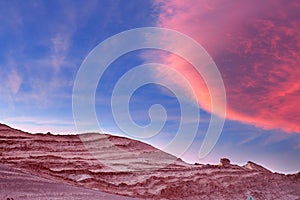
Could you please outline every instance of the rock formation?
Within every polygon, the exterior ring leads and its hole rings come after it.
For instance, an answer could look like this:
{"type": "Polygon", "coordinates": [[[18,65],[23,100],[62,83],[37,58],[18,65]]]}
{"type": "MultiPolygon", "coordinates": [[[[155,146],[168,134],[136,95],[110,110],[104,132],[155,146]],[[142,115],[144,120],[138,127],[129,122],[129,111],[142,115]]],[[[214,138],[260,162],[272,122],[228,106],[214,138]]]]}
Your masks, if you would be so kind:
{"type": "Polygon", "coordinates": [[[230,167],[230,160],[227,158],[221,158],[220,161],[219,166],[224,167],[230,167]]]}
{"type": "MultiPolygon", "coordinates": [[[[84,134],[89,139],[84,144],[78,135],[70,135],[60,136],[48,134],[30,134],[0,124],[0,163],[8,167],[20,170],[45,179],[57,182],[124,196],[146,199],[246,199],[250,196],[257,200],[262,199],[300,199],[300,183],[299,174],[288,175],[273,173],[259,165],[249,161],[245,166],[231,165],[229,159],[221,159],[220,165],[205,165],[201,164],[195,165],[189,164],[149,145],[136,140],[104,134],[84,134]],[[102,156],[97,157],[98,153],[102,156]]],[[[17,199],[27,199],[23,196],[11,196],[7,194],[3,198],[10,197],[17,199]]],[[[0,195],[4,194],[8,191],[0,187],[0,195]]],[[[11,189],[24,191],[27,189],[21,187],[11,189]]],[[[7,184],[2,182],[0,176],[0,186],[7,184]]],[[[47,191],[46,187],[39,191],[47,191]]]]}

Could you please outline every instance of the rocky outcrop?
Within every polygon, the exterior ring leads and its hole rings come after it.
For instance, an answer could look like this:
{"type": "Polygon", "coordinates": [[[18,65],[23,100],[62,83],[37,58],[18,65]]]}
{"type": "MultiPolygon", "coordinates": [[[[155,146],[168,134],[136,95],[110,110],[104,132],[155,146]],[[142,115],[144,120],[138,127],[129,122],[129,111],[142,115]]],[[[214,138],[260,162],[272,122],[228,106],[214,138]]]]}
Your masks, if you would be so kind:
{"type": "Polygon", "coordinates": [[[224,167],[230,167],[231,163],[230,165],[230,160],[227,158],[221,158],[220,161],[219,166],[224,167]]]}
{"type": "Polygon", "coordinates": [[[272,173],[271,171],[267,169],[262,166],[250,161],[248,161],[246,165],[244,165],[245,168],[251,170],[262,172],[267,173],[272,173]]]}

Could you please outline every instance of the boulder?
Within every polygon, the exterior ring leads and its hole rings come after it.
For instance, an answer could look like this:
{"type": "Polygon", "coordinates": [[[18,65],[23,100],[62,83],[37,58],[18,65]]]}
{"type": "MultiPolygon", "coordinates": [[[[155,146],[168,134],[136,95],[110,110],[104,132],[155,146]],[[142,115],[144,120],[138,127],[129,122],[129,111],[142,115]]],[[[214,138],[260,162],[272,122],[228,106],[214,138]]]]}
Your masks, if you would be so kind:
{"type": "Polygon", "coordinates": [[[219,166],[224,167],[230,167],[230,160],[226,158],[221,158],[220,161],[219,166]]]}

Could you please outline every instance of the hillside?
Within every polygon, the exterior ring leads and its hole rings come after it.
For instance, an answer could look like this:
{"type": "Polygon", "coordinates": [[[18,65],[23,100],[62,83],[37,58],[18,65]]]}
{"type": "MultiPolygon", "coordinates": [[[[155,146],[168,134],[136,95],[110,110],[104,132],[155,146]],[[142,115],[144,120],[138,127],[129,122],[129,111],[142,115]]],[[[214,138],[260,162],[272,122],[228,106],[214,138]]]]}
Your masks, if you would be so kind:
{"type": "MultiPolygon", "coordinates": [[[[256,199],[300,199],[300,174],[288,175],[273,173],[261,166],[250,161],[243,166],[234,165],[227,159],[222,159],[220,165],[188,164],[147,144],[138,141],[106,134],[89,133],[81,135],[71,135],[31,134],[0,124],[0,163],[4,166],[45,179],[82,188],[130,197],[146,199],[245,199],[250,195],[256,199]]],[[[0,187],[0,193],[5,194],[4,187],[0,187]]],[[[4,178],[0,178],[1,184],[5,186],[4,178]]],[[[96,197],[90,197],[87,199],[99,199],[96,197]]]]}

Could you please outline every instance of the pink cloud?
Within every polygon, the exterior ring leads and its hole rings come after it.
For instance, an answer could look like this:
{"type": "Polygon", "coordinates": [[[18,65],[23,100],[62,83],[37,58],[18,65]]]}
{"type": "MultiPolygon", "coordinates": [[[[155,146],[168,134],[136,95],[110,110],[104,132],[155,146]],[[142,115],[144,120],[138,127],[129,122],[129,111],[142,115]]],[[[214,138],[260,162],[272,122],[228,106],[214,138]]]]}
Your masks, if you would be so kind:
{"type": "MultiPolygon", "coordinates": [[[[260,1],[256,0],[250,1],[226,0],[228,1],[207,0],[195,1],[191,0],[185,1],[176,0],[170,1],[157,1],[156,2],[160,12],[157,23],[158,26],[174,29],[186,34],[196,40],[208,51],[215,61],[222,75],[226,89],[228,101],[227,118],[251,124],[267,129],[281,129],[287,132],[295,132],[300,133],[300,105],[296,102],[300,102],[300,85],[299,80],[300,70],[299,66],[300,60],[300,24],[299,19],[300,1],[294,1],[274,0],[260,1]]],[[[210,111],[210,96],[204,83],[186,61],[172,55],[163,58],[173,68],[180,71],[192,84],[197,96],[199,104],[206,110],[210,111]]],[[[178,81],[166,76],[176,84],[178,81]]]]}
{"type": "Polygon", "coordinates": [[[63,64],[67,53],[70,45],[69,39],[69,35],[68,37],[62,37],[61,35],[57,35],[51,39],[51,49],[52,53],[51,57],[52,65],[54,68],[56,72],[60,69],[62,64],[63,64]]]}
{"type": "Polygon", "coordinates": [[[13,94],[14,94],[18,93],[20,86],[21,85],[23,80],[21,76],[14,70],[8,75],[8,78],[6,83],[7,89],[8,87],[13,94]]]}

